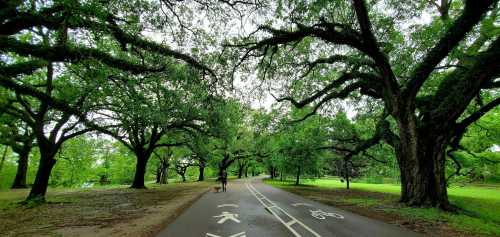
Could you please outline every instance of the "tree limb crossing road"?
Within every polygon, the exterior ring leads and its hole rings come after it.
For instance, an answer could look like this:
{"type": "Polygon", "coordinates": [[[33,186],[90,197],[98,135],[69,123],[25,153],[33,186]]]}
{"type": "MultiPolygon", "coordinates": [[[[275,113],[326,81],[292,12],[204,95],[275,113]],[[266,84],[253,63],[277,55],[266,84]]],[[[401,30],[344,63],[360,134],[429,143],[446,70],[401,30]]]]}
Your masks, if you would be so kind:
{"type": "Polygon", "coordinates": [[[288,237],[311,237],[378,236],[383,237],[400,236],[409,237],[422,235],[398,227],[309,200],[267,185],[260,180],[253,179],[230,182],[227,193],[208,193],[203,196],[165,229],[159,233],[158,237],[288,237]]]}

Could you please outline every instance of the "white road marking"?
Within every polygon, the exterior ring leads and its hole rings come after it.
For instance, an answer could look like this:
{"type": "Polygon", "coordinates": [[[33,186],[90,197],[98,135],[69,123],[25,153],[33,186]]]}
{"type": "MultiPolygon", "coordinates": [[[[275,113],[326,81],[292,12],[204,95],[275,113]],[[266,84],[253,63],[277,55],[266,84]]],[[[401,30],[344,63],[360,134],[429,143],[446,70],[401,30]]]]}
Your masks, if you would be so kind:
{"type": "Polygon", "coordinates": [[[306,203],[293,203],[295,204],[290,204],[295,207],[302,206],[307,206],[311,207],[313,205],[306,203]]]}
{"type": "Polygon", "coordinates": [[[218,208],[227,207],[233,207],[238,208],[239,206],[235,204],[222,204],[217,206],[218,208]]]}
{"type": "Polygon", "coordinates": [[[321,236],[309,227],[297,219],[280,207],[278,206],[266,197],[255,188],[252,184],[248,183],[246,183],[246,185],[249,190],[259,201],[266,209],[270,212],[288,229],[292,232],[295,237],[301,237],[301,236],[293,227],[292,229],[292,225],[297,224],[299,225],[310,233],[314,236],[317,237],[321,237],[321,236]],[[292,220],[286,223],[277,213],[274,209],[276,209],[284,214],[292,220]],[[267,205],[264,201],[264,200],[269,203],[272,205],[267,205]]]}
{"type": "Polygon", "coordinates": [[[230,236],[228,237],[246,237],[246,236],[245,232],[240,232],[242,233],[238,233],[230,236]]]}
{"type": "Polygon", "coordinates": [[[222,218],[216,223],[221,224],[222,224],[228,220],[231,220],[237,223],[239,223],[241,222],[237,219],[238,215],[238,214],[227,212],[226,213],[225,211],[220,214],[222,215],[214,216],[212,217],[217,218],[222,218]]]}
{"type": "MultiPolygon", "coordinates": [[[[244,232],[239,232],[241,233],[234,234],[230,236],[227,237],[246,237],[246,233],[244,232]]],[[[209,233],[206,233],[206,237],[223,237],[221,236],[209,233]]]]}
{"type": "Polygon", "coordinates": [[[285,224],[288,226],[290,226],[296,223],[296,221],[294,220],[292,220],[288,222],[285,224]]]}
{"type": "Polygon", "coordinates": [[[336,213],[328,213],[322,210],[319,209],[315,211],[311,210],[310,211],[312,216],[318,219],[324,220],[327,217],[333,217],[339,219],[344,219],[344,216],[341,215],[336,213]]]}

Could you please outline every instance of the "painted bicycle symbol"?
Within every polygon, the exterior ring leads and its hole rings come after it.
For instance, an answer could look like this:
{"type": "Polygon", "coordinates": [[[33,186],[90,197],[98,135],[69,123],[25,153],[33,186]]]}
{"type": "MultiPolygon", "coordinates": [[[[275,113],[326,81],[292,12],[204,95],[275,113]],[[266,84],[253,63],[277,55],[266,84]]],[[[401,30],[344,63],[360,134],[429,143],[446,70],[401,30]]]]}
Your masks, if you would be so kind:
{"type": "Polygon", "coordinates": [[[328,213],[322,210],[318,209],[319,210],[310,210],[312,216],[318,219],[323,220],[327,218],[328,217],[333,217],[339,219],[344,219],[344,216],[341,215],[336,213],[328,213]]]}

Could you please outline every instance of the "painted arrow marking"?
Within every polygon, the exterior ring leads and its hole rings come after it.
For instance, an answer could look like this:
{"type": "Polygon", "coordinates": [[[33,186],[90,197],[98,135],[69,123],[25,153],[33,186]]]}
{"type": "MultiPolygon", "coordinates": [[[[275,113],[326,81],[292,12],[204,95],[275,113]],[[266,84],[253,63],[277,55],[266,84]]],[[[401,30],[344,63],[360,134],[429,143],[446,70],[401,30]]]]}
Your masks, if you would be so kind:
{"type": "Polygon", "coordinates": [[[290,204],[295,207],[302,206],[307,206],[311,207],[313,205],[306,203],[293,203],[295,204],[290,204]]]}
{"type": "Polygon", "coordinates": [[[227,207],[233,207],[238,208],[239,206],[235,204],[222,204],[217,206],[218,208],[227,207]]]}
{"type": "Polygon", "coordinates": [[[231,220],[237,223],[239,223],[241,222],[237,219],[238,215],[238,214],[227,212],[226,213],[225,211],[220,214],[222,215],[214,216],[212,217],[217,218],[222,218],[216,223],[221,224],[222,224],[228,220],[231,220]]]}
{"type": "MultiPolygon", "coordinates": [[[[244,232],[239,232],[241,233],[234,234],[230,236],[227,237],[246,237],[246,233],[244,232]]],[[[209,233],[206,233],[206,236],[209,237],[223,237],[221,236],[209,233]]]]}

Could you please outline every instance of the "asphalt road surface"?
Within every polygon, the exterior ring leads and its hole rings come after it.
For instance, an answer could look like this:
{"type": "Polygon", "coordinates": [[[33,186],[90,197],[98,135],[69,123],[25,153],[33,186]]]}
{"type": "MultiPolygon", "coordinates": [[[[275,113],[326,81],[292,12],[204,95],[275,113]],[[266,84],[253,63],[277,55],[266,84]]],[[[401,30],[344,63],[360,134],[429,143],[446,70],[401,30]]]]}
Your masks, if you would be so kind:
{"type": "Polygon", "coordinates": [[[249,179],[229,182],[227,192],[221,193],[210,192],[204,195],[173,222],[157,235],[160,237],[289,237],[340,237],[349,236],[390,237],[394,236],[403,237],[422,236],[418,234],[398,227],[309,200],[262,183],[261,179],[249,179]]]}

